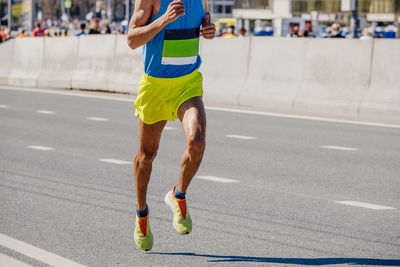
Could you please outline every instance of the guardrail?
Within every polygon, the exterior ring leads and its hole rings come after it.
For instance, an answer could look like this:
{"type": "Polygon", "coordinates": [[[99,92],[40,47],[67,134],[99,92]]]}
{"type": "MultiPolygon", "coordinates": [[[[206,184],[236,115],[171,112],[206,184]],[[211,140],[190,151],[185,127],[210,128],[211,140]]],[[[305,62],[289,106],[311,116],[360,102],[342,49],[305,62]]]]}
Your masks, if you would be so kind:
{"type": "MultiPolygon", "coordinates": [[[[207,103],[249,107],[268,111],[338,116],[390,118],[391,122],[400,123],[400,40],[377,40],[363,41],[359,40],[260,38],[249,38],[215,39],[211,41],[201,39],[200,52],[204,63],[201,68],[204,78],[204,98],[207,103]]],[[[109,35],[60,38],[24,38],[12,40],[0,45],[0,57],[4,60],[0,67],[0,84],[17,86],[85,89],[90,90],[101,90],[136,94],[143,67],[141,49],[131,50],[126,43],[126,36],[109,35]]]]}

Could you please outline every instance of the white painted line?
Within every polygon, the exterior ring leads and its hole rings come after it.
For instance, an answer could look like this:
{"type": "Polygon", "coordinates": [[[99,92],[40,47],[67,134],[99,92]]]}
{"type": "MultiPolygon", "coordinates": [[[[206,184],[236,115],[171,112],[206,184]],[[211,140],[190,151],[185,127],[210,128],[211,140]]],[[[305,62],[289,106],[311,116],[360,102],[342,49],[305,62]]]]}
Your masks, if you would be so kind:
{"type": "MultiPolygon", "coordinates": [[[[255,111],[237,109],[214,107],[207,106],[206,110],[222,111],[225,112],[246,114],[267,116],[270,117],[274,117],[294,119],[298,119],[316,121],[339,123],[358,125],[391,128],[400,129],[400,125],[392,124],[374,123],[361,121],[333,119],[329,118],[297,115],[293,115],[278,113],[255,111]]],[[[49,89],[39,89],[21,88],[6,86],[0,86],[0,90],[4,90],[21,91],[37,93],[43,93],[60,95],[71,96],[100,99],[106,100],[110,100],[133,103],[135,99],[127,97],[121,96],[122,97],[99,95],[97,92],[85,93],[69,90],[70,91],[59,89],[61,90],[49,89]]]]}
{"type": "Polygon", "coordinates": [[[0,233],[0,245],[8,248],[22,254],[31,258],[52,266],[60,266],[83,267],[84,265],[79,264],[70,260],[52,253],[23,242],[13,238],[0,233]]]}
{"type": "Polygon", "coordinates": [[[167,126],[165,126],[164,129],[167,130],[175,130],[178,128],[167,126]]]}
{"type": "Polygon", "coordinates": [[[255,115],[259,115],[263,116],[283,118],[296,119],[316,121],[327,122],[339,123],[368,126],[381,127],[400,129],[400,125],[392,124],[388,124],[368,122],[348,120],[335,119],[320,117],[296,115],[292,115],[279,113],[264,112],[258,111],[253,111],[238,109],[225,108],[215,107],[211,107],[207,106],[206,109],[208,110],[228,112],[233,113],[237,113],[255,115]]]}
{"type": "Polygon", "coordinates": [[[88,120],[99,121],[99,122],[103,122],[110,121],[106,118],[96,117],[87,117],[88,120]]]}
{"type": "Polygon", "coordinates": [[[227,183],[239,183],[239,181],[237,180],[229,179],[220,177],[212,176],[195,176],[200,179],[212,181],[216,182],[227,183]]]}
{"type": "Polygon", "coordinates": [[[47,110],[37,110],[36,112],[40,114],[44,114],[51,115],[55,114],[55,112],[47,110]]]}
{"type": "Polygon", "coordinates": [[[18,260],[3,254],[0,254],[0,266],[9,267],[30,267],[33,265],[30,265],[18,260]]]}
{"type": "Polygon", "coordinates": [[[0,108],[6,109],[10,107],[7,105],[0,104],[0,108]]]}
{"type": "Polygon", "coordinates": [[[121,165],[126,164],[132,164],[132,162],[122,160],[114,159],[99,159],[99,161],[110,163],[115,164],[121,165]]]}
{"type": "Polygon", "coordinates": [[[50,151],[55,150],[54,148],[50,147],[41,146],[37,145],[32,145],[27,147],[33,149],[37,150],[46,151],[50,151]]]}
{"type": "Polygon", "coordinates": [[[250,140],[254,140],[258,138],[250,136],[234,135],[226,135],[226,137],[231,138],[237,139],[250,140]]]}
{"type": "Polygon", "coordinates": [[[349,151],[357,151],[360,149],[348,147],[334,146],[320,146],[321,148],[330,149],[336,150],[349,151]]]}
{"type": "Polygon", "coordinates": [[[346,205],[354,206],[359,207],[372,209],[377,210],[391,210],[396,209],[396,208],[385,206],[373,204],[361,202],[353,201],[335,201],[335,203],[346,205]]]}

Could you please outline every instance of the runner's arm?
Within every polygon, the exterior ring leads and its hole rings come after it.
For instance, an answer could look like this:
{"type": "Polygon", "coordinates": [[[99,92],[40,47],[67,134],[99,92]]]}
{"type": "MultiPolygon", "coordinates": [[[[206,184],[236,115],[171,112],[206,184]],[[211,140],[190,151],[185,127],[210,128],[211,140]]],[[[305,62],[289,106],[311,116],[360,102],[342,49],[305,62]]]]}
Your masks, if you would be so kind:
{"type": "Polygon", "coordinates": [[[184,6],[182,0],[174,0],[168,7],[167,11],[161,16],[150,24],[146,25],[151,18],[152,13],[153,9],[154,1],[144,0],[136,0],[135,3],[135,9],[130,22],[129,25],[127,37],[127,41],[130,48],[135,49],[147,43],[148,42],[169,23],[173,22],[179,17],[185,14],[184,6]]]}
{"type": "Polygon", "coordinates": [[[215,36],[216,28],[215,30],[215,25],[211,22],[211,18],[209,12],[208,2],[207,0],[203,0],[203,2],[204,10],[206,11],[206,15],[203,21],[201,29],[201,34],[204,38],[209,39],[213,39],[215,36]]]}

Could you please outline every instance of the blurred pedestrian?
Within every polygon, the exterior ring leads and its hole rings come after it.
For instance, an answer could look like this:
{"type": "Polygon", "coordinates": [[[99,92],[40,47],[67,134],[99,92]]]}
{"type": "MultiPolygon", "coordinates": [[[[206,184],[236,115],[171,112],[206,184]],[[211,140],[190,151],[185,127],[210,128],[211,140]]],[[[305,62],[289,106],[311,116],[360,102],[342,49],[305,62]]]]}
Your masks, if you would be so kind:
{"type": "Polygon", "coordinates": [[[331,27],[331,34],[330,38],[345,38],[345,37],[341,35],[340,30],[340,24],[336,23],[334,23],[331,27]]]}
{"type": "Polygon", "coordinates": [[[41,24],[41,22],[37,22],[36,25],[35,29],[32,31],[32,35],[36,37],[43,37],[45,34],[44,29],[42,29],[41,24]]]}
{"type": "Polygon", "coordinates": [[[234,38],[238,36],[235,34],[234,33],[235,28],[232,24],[232,26],[230,26],[227,28],[227,32],[221,35],[223,36],[220,37],[227,38],[234,38]]]}
{"type": "Polygon", "coordinates": [[[6,41],[7,37],[6,27],[5,26],[1,26],[0,31],[0,37],[1,41],[6,41]]]}
{"type": "Polygon", "coordinates": [[[241,27],[239,31],[240,34],[239,37],[246,37],[246,33],[247,33],[246,29],[243,27],[241,27]]]}
{"type": "Polygon", "coordinates": [[[68,29],[64,28],[63,30],[62,28],[62,32],[61,37],[68,37],[68,29]]]}
{"type": "Polygon", "coordinates": [[[25,34],[25,30],[22,28],[20,28],[19,31],[19,33],[16,37],[16,38],[20,38],[29,37],[29,36],[25,34]]]}
{"type": "Polygon", "coordinates": [[[99,20],[97,19],[92,19],[91,22],[89,33],[90,34],[101,34],[101,33],[99,29],[100,25],[99,27],[99,20]]]}
{"type": "Polygon", "coordinates": [[[365,28],[362,33],[362,37],[361,35],[360,40],[371,40],[373,39],[372,34],[367,28],[365,28]]]}
{"type": "Polygon", "coordinates": [[[85,32],[86,26],[86,22],[85,24],[84,22],[80,24],[80,25],[81,33],[80,31],[77,35],[76,33],[76,36],[81,36],[87,34],[85,32]]]}

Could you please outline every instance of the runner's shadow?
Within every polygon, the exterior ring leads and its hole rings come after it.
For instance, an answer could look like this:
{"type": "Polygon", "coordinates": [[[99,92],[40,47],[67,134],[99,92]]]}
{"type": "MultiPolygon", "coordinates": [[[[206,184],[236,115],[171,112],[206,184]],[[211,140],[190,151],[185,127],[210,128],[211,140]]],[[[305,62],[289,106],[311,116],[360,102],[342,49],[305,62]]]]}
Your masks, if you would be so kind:
{"type": "Polygon", "coordinates": [[[300,265],[306,265],[310,266],[323,265],[341,264],[354,265],[384,266],[400,266],[400,259],[384,259],[362,258],[279,258],[259,257],[237,256],[209,255],[211,254],[185,253],[173,253],[153,252],[149,252],[149,254],[167,255],[176,256],[183,256],[200,257],[208,259],[208,262],[244,262],[267,263],[287,264],[300,265]]]}

